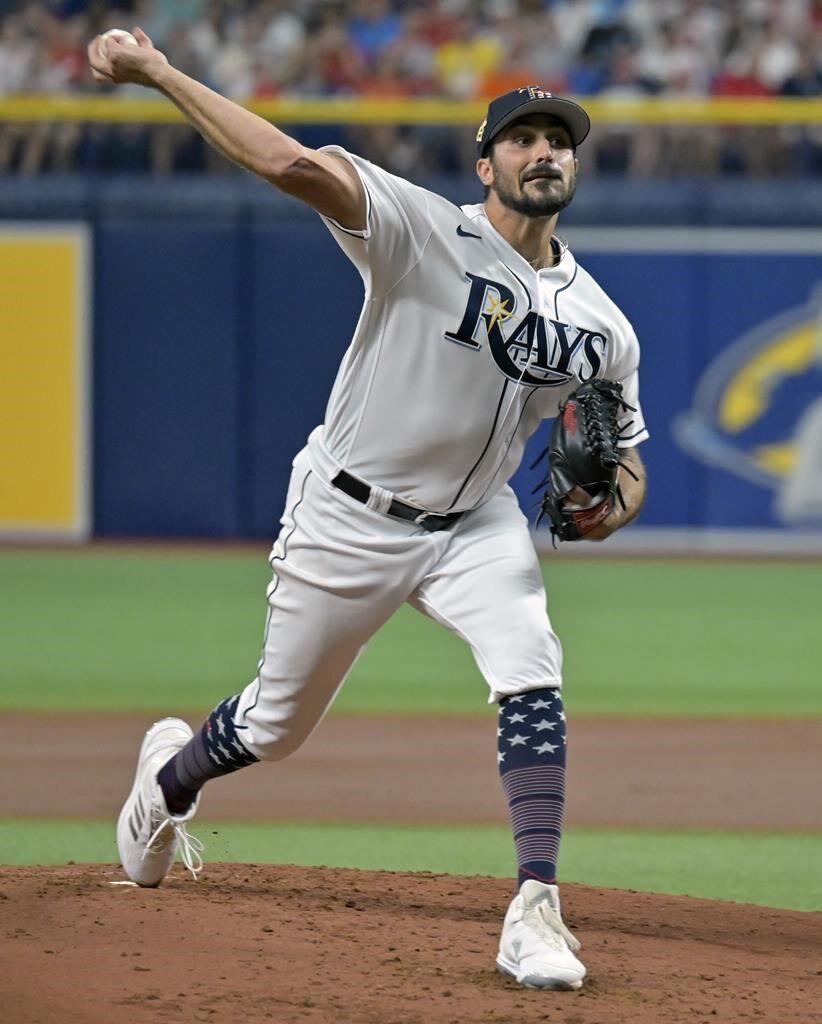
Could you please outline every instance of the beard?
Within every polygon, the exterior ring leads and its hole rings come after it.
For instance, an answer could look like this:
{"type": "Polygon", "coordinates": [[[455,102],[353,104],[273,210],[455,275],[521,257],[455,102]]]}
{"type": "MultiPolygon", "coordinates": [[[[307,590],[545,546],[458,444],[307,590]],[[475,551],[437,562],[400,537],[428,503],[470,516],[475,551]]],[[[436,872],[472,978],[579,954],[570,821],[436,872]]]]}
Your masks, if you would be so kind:
{"type": "Polygon", "coordinates": [[[554,189],[542,195],[529,194],[523,189],[518,193],[514,192],[509,181],[502,176],[495,175],[495,181],[492,187],[503,205],[519,213],[532,218],[539,218],[552,216],[564,210],[571,202],[574,196],[576,187],[576,176],[566,183],[558,178],[544,179],[562,185],[561,189],[554,189]]]}

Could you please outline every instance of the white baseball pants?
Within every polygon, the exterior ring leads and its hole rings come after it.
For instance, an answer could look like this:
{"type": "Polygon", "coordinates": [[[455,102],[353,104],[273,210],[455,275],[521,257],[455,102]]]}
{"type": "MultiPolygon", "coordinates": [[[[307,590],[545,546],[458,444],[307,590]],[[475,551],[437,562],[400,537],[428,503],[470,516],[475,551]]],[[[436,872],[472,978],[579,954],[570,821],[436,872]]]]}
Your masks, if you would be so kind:
{"type": "Polygon", "coordinates": [[[256,678],[243,692],[234,718],[245,746],[260,759],[279,760],[296,750],[318,724],[357,658],[376,631],[405,601],[466,640],[490,689],[490,701],[534,689],[561,685],[562,649],[548,618],[543,582],[526,521],[509,486],[447,529],[432,533],[369,508],[330,484],[339,468],[325,449],[319,429],[295,460],[280,532],[269,559],[275,575],[268,589],[268,613],[263,651],[256,678]]]}

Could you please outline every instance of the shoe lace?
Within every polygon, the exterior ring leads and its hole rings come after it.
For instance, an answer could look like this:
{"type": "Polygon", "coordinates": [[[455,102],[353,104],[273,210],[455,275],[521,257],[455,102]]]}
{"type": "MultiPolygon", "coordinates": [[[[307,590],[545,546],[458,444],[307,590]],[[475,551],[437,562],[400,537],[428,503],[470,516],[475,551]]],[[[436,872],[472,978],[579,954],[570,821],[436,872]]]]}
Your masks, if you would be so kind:
{"type": "Polygon", "coordinates": [[[176,837],[182,861],[195,880],[203,867],[203,859],[201,855],[204,849],[203,843],[187,831],[185,823],[170,817],[160,816],[151,822],[160,821],[147,843],[141,859],[145,859],[149,852],[159,853],[166,849],[170,841],[176,837]]]}
{"type": "Polygon", "coordinates": [[[564,923],[560,915],[550,904],[547,898],[536,905],[534,917],[538,925],[536,929],[542,938],[558,949],[561,944],[557,936],[562,938],[573,953],[581,949],[581,944],[564,923]]]}

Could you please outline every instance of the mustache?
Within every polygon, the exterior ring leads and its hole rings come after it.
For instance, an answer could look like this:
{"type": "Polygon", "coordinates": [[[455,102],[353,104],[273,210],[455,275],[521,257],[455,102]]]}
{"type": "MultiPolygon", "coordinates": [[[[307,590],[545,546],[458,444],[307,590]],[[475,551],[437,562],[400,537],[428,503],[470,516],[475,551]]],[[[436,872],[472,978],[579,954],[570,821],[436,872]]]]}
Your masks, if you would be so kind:
{"type": "Polygon", "coordinates": [[[522,178],[523,182],[542,179],[557,180],[562,180],[562,174],[560,170],[538,169],[527,174],[522,178]]]}

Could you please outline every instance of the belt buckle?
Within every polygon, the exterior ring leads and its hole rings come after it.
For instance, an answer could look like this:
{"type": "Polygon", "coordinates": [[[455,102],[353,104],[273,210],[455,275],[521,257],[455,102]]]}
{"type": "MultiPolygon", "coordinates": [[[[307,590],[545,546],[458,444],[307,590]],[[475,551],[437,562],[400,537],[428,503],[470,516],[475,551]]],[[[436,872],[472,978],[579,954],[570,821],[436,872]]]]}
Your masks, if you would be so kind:
{"type": "Polygon", "coordinates": [[[424,527],[427,519],[432,517],[440,519],[448,519],[448,513],[436,513],[429,511],[424,511],[414,518],[414,523],[423,527],[424,527]]]}

